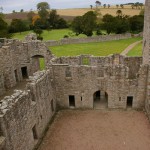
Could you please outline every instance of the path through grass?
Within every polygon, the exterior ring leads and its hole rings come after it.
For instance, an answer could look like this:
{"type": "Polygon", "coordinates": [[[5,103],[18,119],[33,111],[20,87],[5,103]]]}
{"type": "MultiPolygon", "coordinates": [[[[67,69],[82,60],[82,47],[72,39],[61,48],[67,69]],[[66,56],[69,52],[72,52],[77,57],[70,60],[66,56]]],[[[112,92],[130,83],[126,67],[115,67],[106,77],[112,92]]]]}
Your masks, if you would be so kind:
{"type": "Polygon", "coordinates": [[[129,51],[127,55],[130,56],[142,56],[142,43],[139,43],[139,44],[135,46],[132,50],[129,51]]]}
{"type": "Polygon", "coordinates": [[[77,44],[64,45],[60,46],[56,46],[50,47],[50,49],[54,55],[55,54],[57,57],[64,56],[75,56],[83,54],[88,54],[96,56],[108,56],[108,55],[117,53],[119,54],[127,47],[131,44],[139,40],[141,40],[141,38],[131,38],[129,39],[119,40],[115,41],[111,41],[95,43],[91,43],[77,44]]]}

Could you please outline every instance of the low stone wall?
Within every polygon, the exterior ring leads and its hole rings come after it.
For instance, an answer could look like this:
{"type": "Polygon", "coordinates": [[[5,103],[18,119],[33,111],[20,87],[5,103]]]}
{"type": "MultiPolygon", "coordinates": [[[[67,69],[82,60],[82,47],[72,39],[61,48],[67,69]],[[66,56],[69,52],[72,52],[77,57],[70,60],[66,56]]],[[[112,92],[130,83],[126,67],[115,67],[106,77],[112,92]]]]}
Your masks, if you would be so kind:
{"type": "Polygon", "coordinates": [[[93,37],[79,38],[70,38],[62,39],[58,41],[53,40],[49,41],[47,41],[45,42],[47,46],[56,46],[68,44],[73,44],[84,43],[97,42],[110,41],[114,40],[127,39],[132,37],[130,33],[125,33],[127,34],[123,34],[107,35],[102,35],[93,37]]]}
{"type": "Polygon", "coordinates": [[[15,90],[13,95],[5,97],[0,103],[0,139],[4,139],[3,140],[0,144],[0,148],[2,149],[9,150],[32,150],[42,136],[45,130],[45,129],[49,122],[55,111],[56,106],[54,93],[51,84],[51,80],[49,80],[50,76],[50,72],[48,69],[47,71],[39,72],[35,73],[33,77],[30,78],[29,82],[25,91],[17,90],[15,90]]]}

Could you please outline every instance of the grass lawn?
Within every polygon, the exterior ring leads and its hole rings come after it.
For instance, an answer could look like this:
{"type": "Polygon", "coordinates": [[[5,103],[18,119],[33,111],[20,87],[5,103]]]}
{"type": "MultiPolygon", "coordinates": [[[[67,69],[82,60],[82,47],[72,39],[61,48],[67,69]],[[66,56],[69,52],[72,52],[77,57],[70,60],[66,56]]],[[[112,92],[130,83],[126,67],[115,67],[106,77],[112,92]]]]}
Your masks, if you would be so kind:
{"type": "Polygon", "coordinates": [[[135,46],[132,50],[129,51],[127,55],[130,56],[142,56],[142,43],[139,43],[139,44],[135,46]]]}
{"type": "MultiPolygon", "coordinates": [[[[49,31],[45,30],[44,31],[42,34],[43,39],[44,37],[44,41],[49,40],[59,40],[63,38],[65,34],[66,35],[67,35],[72,32],[70,29],[55,29],[57,30],[52,30],[48,32],[49,31]]],[[[26,37],[25,36],[31,33],[33,33],[33,31],[27,31],[23,32],[21,34],[19,33],[15,33],[13,36],[13,38],[16,38],[22,40],[26,37]]],[[[74,38],[77,37],[77,38],[80,37],[86,37],[86,36],[82,34],[78,36],[73,36],[74,38]]]]}
{"type": "Polygon", "coordinates": [[[111,41],[95,43],[90,43],[78,44],[74,44],[58,46],[49,47],[53,54],[54,54],[58,57],[63,56],[75,56],[83,54],[88,54],[96,56],[107,56],[111,54],[118,53],[120,53],[127,47],[131,44],[139,40],[141,40],[141,38],[129,38],[131,39],[119,40],[115,41],[111,41]]]}

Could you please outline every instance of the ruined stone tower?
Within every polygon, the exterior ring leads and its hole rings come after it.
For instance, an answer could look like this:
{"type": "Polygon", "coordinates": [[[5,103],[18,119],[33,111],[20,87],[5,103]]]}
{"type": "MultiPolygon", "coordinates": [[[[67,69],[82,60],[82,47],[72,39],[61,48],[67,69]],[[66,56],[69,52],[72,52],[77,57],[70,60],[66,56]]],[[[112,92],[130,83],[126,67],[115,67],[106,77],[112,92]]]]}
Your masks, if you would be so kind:
{"type": "Polygon", "coordinates": [[[143,42],[143,64],[149,64],[150,62],[150,0],[146,0],[145,5],[145,13],[144,28],[144,32],[143,37],[144,35],[143,42]]]}

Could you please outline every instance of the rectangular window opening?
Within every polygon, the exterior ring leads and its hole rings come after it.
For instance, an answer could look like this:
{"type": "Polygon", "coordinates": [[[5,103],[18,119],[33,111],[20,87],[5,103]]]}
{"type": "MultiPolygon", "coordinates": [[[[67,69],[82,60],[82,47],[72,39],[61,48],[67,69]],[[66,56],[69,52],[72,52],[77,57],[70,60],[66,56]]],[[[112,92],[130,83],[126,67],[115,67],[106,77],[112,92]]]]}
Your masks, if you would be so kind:
{"type": "Polygon", "coordinates": [[[82,64],[85,65],[90,65],[90,63],[89,58],[82,58],[82,64]]]}
{"type": "Polygon", "coordinates": [[[36,129],[36,125],[32,128],[33,136],[33,137],[35,140],[38,139],[37,130],[36,129]]]}
{"type": "Polygon", "coordinates": [[[127,107],[131,108],[133,104],[133,96],[127,96],[127,107]]]}
{"type": "Polygon", "coordinates": [[[73,95],[69,95],[69,106],[71,107],[75,107],[75,96],[73,95]]]}

